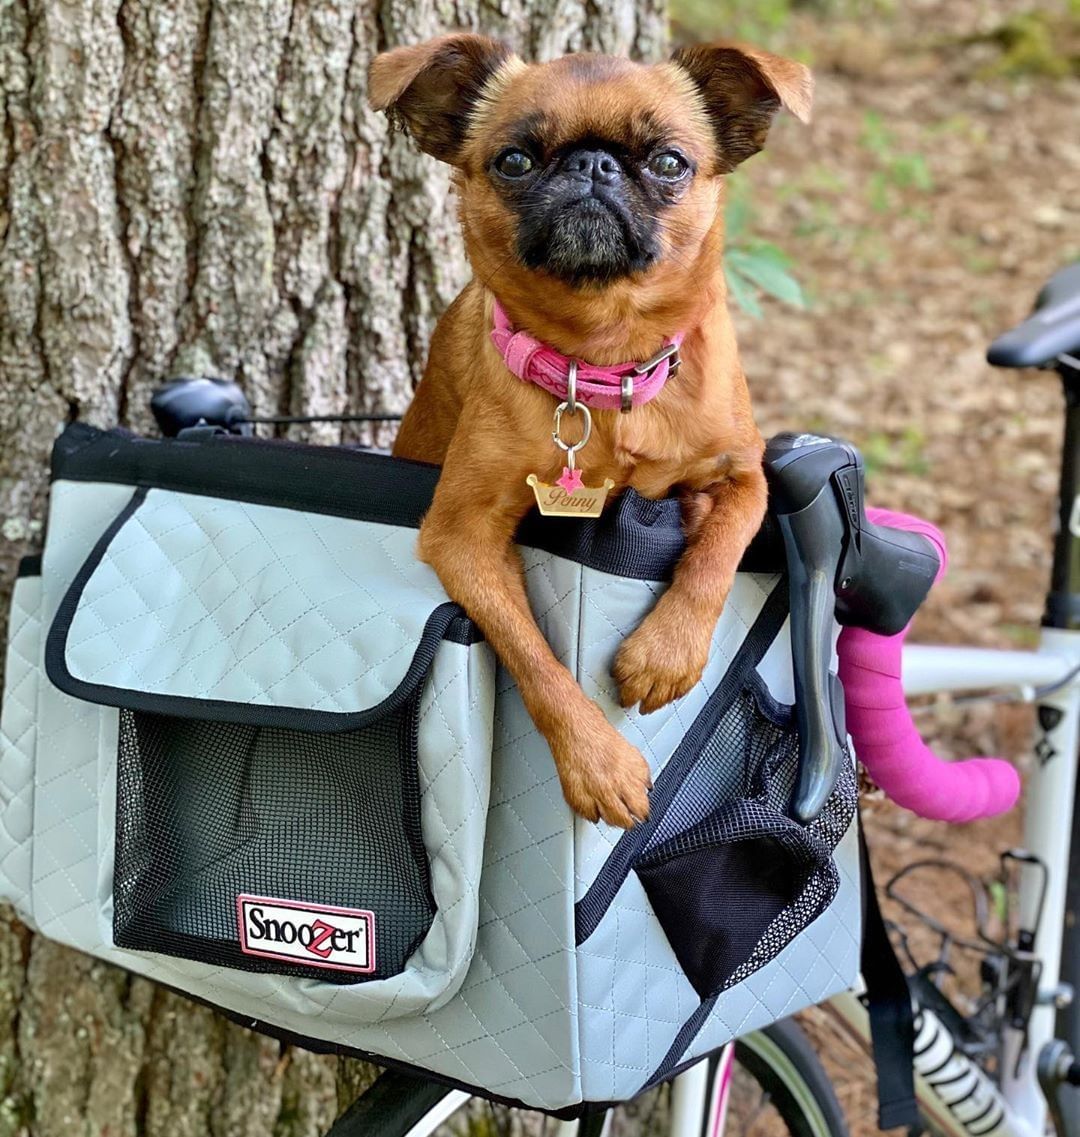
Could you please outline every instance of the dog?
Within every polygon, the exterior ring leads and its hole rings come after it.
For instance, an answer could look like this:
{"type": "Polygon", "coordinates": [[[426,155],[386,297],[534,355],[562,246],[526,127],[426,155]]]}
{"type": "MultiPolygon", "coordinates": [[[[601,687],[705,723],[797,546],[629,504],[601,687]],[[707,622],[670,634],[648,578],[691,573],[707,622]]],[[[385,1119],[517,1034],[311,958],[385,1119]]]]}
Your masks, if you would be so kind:
{"type": "Polygon", "coordinates": [[[382,53],[369,66],[369,102],[405,128],[421,150],[452,166],[465,247],[475,275],[437,323],[426,369],[396,438],[395,455],[442,465],[436,491],[419,533],[419,554],[479,627],[515,681],[533,721],[550,746],[566,800],[580,816],[626,829],[649,815],[650,768],[552,653],[530,611],[513,534],[542,491],[568,511],[631,487],[647,499],[680,494],[687,544],[668,589],[619,649],[612,667],[622,705],[650,713],[690,691],[703,674],[714,629],[743,553],[764,519],[767,495],[762,466],[763,440],[754,420],[727,307],[722,267],[724,176],[760,149],[781,105],[806,122],[812,98],[811,73],[800,63],[732,42],[686,47],[655,66],[598,54],[577,54],[529,65],[499,41],[463,32],[382,53]],[[581,438],[592,392],[588,445],[568,455],[553,443],[553,412],[566,403],[555,432],[571,450],[581,438]]]}

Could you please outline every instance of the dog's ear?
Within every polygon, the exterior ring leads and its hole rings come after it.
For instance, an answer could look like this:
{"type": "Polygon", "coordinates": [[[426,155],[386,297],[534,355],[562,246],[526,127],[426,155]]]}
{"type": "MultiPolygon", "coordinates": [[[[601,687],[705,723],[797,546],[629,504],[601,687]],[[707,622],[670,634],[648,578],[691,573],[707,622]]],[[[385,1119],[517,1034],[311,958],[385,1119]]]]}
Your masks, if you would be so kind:
{"type": "Polygon", "coordinates": [[[457,161],[467,130],[469,117],[489,80],[514,53],[506,44],[477,34],[460,33],[447,35],[416,45],[397,48],[379,55],[371,62],[368,73],[368,96],[373,109],[386,111],[405,125],[420,148],[440,160],[453,164],[457,161]]]}
{"type": "Polygon", "coordinates": [[[698,88],[710,117],[717,143],[720,168],[726,173],[762,148],[770,125],[781,104],[804,122],[809,122],[813,88],[812,72],[801,63],[753,48],[732,43],[722,42],[680,48],[671,60],[688,73],[698,88]]]}

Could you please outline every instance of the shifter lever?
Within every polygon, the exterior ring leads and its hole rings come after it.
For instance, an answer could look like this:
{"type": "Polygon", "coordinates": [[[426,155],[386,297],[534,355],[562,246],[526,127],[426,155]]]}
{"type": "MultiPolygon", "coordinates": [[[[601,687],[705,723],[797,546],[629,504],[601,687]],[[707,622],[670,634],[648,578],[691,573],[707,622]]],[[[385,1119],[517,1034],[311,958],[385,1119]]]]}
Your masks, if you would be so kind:
{"type": "Polygon", "coordinates": [[[791,639],[799,761],[792,812],[804,824],[816,818],[833,790],[848,759],[845,728],[842,720],[843,694],[830,666],[832,656],[836,574],[843,556],[848,520],[833,489],[832,479],[839,471],[859,470],[858,454],[846,444],[812,435],[781,434],[768,442],[763,463],[770,487],[771,507],[784,541],[789,577],[791,639]]]}
{"type": "Polygon", "coordinates": [[[772,438],[766,448],[764,466],[770,487],[770,505],[784,540],[790,584],[791,636],[799,747],[799,769],[792,811],[802,823],[815,819],[830,796],[848,758],[843,713],[843,691],[831,668],[833,619],[885,635],[896,634],[908,624],[932,584],[939,567],[936,551],[922,535],[873,525],[866,519],[863,494],[864,473],[861,455],[851,444],[817,435],[787,433],[772,438]]]}

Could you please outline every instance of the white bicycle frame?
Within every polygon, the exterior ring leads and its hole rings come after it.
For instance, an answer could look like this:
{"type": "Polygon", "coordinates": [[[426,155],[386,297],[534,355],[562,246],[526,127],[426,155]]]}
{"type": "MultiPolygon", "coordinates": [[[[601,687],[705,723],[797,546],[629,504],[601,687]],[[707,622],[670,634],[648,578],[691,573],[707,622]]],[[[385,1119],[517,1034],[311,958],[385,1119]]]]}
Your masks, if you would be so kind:
{"type": "Polygon", "coordinates": [[[1005,1026],[1000,1087],[995,1086],[955,1049],[946,1029],[926,1013],[916,1045],[917,1092],[922,1110],[942,1133],[959,1137],[1043,1137],[1047,1123],[1047,1104],[1036,1073],[1042,1048],[1054,1038],[1057,1006],[1060,994],[1061,940],[1066,908],[1066,887],[1080,739],[1080,677],[1074,674],[1080,664],[1080,632],[1045,628],[1037,652],[979,650],[966,648],[910,646],[904,654],[904,687],[909,695],[984,689],[1013,689],[1023,698],[1060,713],[1041,715],[1035,765],[1027,782],[1023,845],[1047,868],[1046,891],[1041,919],[1036,909],[1042,884],[1034,869],[1024,867],[1019,890],[1019,917],[1023,927],[1038,927],[1033,952],[1041,963],[1038,993],[1027,1031],[1005,1026]],[[959,1077],[965,1065],[974,1072],[966,1079],[959,1077]]]}
{"type": "MultiPolygon", "coordinates": [[[[1005,1026],[1001,1085],[995,1084],[956,1047],[947,1029],[932,1013],[923,1010],[916,1042],[916,1090],[920,1108],[935,1130],[946,1137],[1045,1137],[1048,1108],[1036,1074],[1039,1052],[1053,1038],[1061,961],[1061,938],[1066,906],[1066,883],[1078,756],[1080,752],[1080,674],[1080,632],[1045,629],[1038,650],[1029,652],[914,645],[905,647],[903,679],[907,695],[1011,689],[1024,699],[1061,712],[1042,716],[1046,722],[1036,751],[1037,763],[1027,784],[1024,846],[1048,868],[1047,888],[1034,950],[1042,965],[1036,1004],[1026,1031],[1005,1026]]],[[[733,1045],[722,1054],[720,1072],[709,1095],[705,1062],[679,1076],[673,1085],[671,1137],[720,1137],[724,1132],[733,1045]]],[[[856,994],[849,993],[832,1000],[829,1007],[840,1022],[869,1053],[870,1037],[868,1016],[856,994]]],[[[1020,879],[1020,918],[1024,927],[1034,927],[1040,884],[1031,868],[1020,879]]],[[[571,1137],[578,1132],[576,1121],[560,1127],[559,1137],[571,1137]]]]}

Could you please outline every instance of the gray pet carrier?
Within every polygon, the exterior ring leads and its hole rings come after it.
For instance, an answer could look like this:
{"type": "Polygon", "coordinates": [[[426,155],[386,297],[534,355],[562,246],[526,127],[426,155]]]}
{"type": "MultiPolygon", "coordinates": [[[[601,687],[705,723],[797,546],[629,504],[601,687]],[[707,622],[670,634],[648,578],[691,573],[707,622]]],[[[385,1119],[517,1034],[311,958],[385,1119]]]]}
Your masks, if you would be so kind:
{"type": "Polygon", "coordinates": [[[796,765],[785,579],[774,564],[740,574],[716,632],[702,683],[677,703],[647,717],[618,708],[609,669],[616,647],[654,602],[682,548],[677,504],[625,495],[600,521],[530,519],[519,534],[532,607],[555,652],[653,767],[652,817],[628,832],[577,820],[564,803],[549,751],[481,636],[413,551],[438,470],[367,453],[213,435],[196,441],[154,441],[73,425],[56,444],[47,538],[40,564],[27,562],[15,588],[9,637],[0,765],[0,889],[27,922],[45,935],[211,1003],[245,1023],[297,1041],[423,1071],[489,1096],[551,1110],[626,1099],[731,1039],[852,985],[859,966],[860,900],[854,774],[849,765],[819,818],[805,827],[787,816],[796,765]]]}

